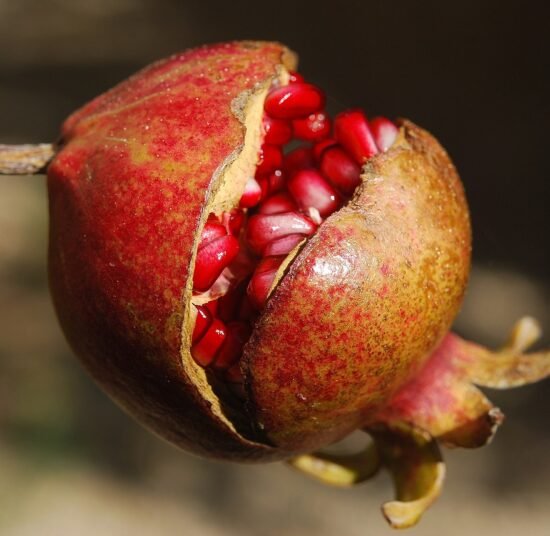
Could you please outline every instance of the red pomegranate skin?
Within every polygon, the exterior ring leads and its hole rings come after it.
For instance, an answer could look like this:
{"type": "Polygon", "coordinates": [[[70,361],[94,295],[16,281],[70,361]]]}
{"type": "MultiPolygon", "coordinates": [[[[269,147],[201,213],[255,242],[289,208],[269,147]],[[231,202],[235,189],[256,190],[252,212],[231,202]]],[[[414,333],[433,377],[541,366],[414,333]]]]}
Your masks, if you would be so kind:
{"type": "Polygon", "coordinates": [[[448,330],[460,306],[469,271],[471,242],[469,218],[462,185],[449,157],[433,137],[409,122],[402,122],[403,137],[388,151],[372,158],[364,171],[361,184],[350,203],[327,219],[297,257],[273,294],[245,350],[255,419],[277,445],[290,450],[307,451],[332,442],[368,422],[390,399],[392,394],[415,373],[448,330]]]}
{"type": "Polygon", "coordinates": [[[360,187],[350,204],[327,220],[294,261],[270,298],[246,348],[243,363],[249,395],[248,414],[237,415],[225,405],[223,411],[214,403],[206,382],[193,374],[187,339],[181,332],[187,305],[183,297],[191,276],[191,264],[206,200],[216,178],[244,143],[242,98],[262,85],[268,87],[282,65],[294,70],[293,55],[277,43],[243,42],[202,47],[156,63],[77,111],[64,124],[62,146],[48,170],[50,205],[50,283],[56,309],[69,342],[92,375],[115,400],[148,427],[175,444],[201,455],[244,461],[281,459],[325,445],[367,422],[416,371],[450,326],[461,301],[469,267],[470,239],[468,213],[458,175],[444,151],[429,134],[405,122],[397,146],[369,161],[360,187]]]}
{"type": "MultiPolygon", "coordinates": [[[[190,275],[190,263],[200,217],[210,184],[221,166],[244,142],[244,126],[232,110],[234,100],[260,83],[269,85],[289,52],[281,45],[273,43],[231,43],[195,49],[153,64],[76,112],[63,125],[63,145],[47,171],[51,219],[49,255],[50,286],[57,312],[69,343],[96,380],[129,412],[171,442],[198,454],[243,459],[269,456],[271,448],[242,439],[213,414],[209,403],[182,366],[183,290],[190,275]]],[[[285,457],[280,451],[273,456],[285,457]]]]}

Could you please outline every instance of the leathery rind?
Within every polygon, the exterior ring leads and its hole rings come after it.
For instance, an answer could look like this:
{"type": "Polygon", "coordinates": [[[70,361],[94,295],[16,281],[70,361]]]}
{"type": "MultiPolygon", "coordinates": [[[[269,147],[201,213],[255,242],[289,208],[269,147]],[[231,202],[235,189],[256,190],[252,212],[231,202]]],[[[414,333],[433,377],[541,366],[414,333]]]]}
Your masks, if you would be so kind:
{"type": "Polygon", "coordinates": [[[362,181],[350,203],[327,219],[295,259],[273,293],[245,350],[244,358],[253,415],[259,426],[275,444],[290,450],[304,452],[328,444],[365,424],[416,371],[448,330],[460,306],[469,273],[471,242],[469,216],[461,182],[447,154],[430,134],[408,121],[401,121],[401,136],[389,151],[373,157],[364,169],[362,181]]]}

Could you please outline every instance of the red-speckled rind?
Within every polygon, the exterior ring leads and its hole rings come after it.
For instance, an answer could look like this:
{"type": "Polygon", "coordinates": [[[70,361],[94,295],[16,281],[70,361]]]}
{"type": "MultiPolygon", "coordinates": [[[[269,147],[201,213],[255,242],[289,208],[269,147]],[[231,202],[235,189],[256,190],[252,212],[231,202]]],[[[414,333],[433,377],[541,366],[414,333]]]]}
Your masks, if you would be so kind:
{"type": "Polygon", "coordinates": [[[203,47],[177,55],[150,66],[73,114],[63,126],[63,146],[48,169],[51,223],[50,238],[50,284],[56,308],[68,341],[97,381],[128,411],[169,441],[201,455],[238,459],[283,457],[284,453],[241,439],[212,414],[210,407],[181,366],[182,294],[189,272],[194,235],[211,180],[221,163],[244,143],[244,126],[232,112],[232,100],[259,83],[268,83],[277,73],[286,49],[277,43],[243,42],[203,47]]]}
{"type": "Polygon", "coordinates": [[[459,308],[469,272],[471,238],[468,212],[460,180],[446,153],[429,134],[410,123],[405,123],[405,141],[371,160],[364,175],[364,181],[351,204],[329,218],[299,254],[269,300],[261,320],[246,348],[245,364],[254,413],[259,425],[276,445],[289,450],[307,451],[326,445],[365,423],[418,368],[448,329],[459,308]]]}

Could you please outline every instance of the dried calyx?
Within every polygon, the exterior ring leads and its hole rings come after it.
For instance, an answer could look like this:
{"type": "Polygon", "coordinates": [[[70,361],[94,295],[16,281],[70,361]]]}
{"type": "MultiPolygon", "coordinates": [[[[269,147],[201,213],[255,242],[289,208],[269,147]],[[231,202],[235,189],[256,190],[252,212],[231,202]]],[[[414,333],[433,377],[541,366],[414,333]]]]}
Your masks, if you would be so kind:
{"type": "Polygon", "coordinates": [[[234,392],[242,395],[242,375],[239,361],[256,319],[287,264],[304,243],[328,217],[349,202],[361,180],[361,169],[372,156],[389,149],[397,138],[398,129],[394,123],[383,117],[376,117],[369,121],[361,110],[351,110],[340,113],[332,121],[325,109],[325,96],[319,88],[306,82],[299,73],[289,73],[288,85],[273,84],[265,100],[262,121],[262,144],[258,156],[255,176],[248,178],[237,207],[217,214],[210,214],[202,231],[195,262],[193,284],[195,323],[192,338],[191,354],[199,366],[211,369],[234,387],[234,392]]]}

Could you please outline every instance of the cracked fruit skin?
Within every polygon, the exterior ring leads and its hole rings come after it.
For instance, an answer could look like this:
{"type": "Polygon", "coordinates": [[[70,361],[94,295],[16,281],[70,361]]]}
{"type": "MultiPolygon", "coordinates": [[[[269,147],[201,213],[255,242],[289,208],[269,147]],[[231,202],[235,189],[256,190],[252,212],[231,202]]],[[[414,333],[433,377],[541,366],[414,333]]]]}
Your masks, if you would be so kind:
{"type": "MultiPolygon", "coordinates": [[[[399,389],[414,376],[448,331],[460,305],[469,271],[471,239],[468,212],[460,180],[448,156],[433,137],[408,121],[401,121],[398,139],[390,149],[371,158],[363,168],[362,182],[347,205],[327,218],[289,265],[258,319],[241,361],[247,397],[245,405],[221,399],[204,371],[194,363],[189,352],[192,328],[190,314],[194,257],[203,226],[212,208],[211,201],[238,176],[254,176],[254,157],[243,158],[248,146],[253,157],[260,146],[261,113],[254,117],[254,102],[262,104],[269,87],[277,80],[284,84],[295,67],[296,56],[278,43],[238,42],[197,48],[151,65],[71,115],[63,125],[63,141],[48,170],[51,225],[49,255],[51,288],[58,316],[71,346],[100,385],[127,411],[167,440],[199,455],[243,461],[284,459],[319,448],[373,422],[399,389]]],[[[239,191],[225,196],[235,202],[243,191],[239,191]]]]}

